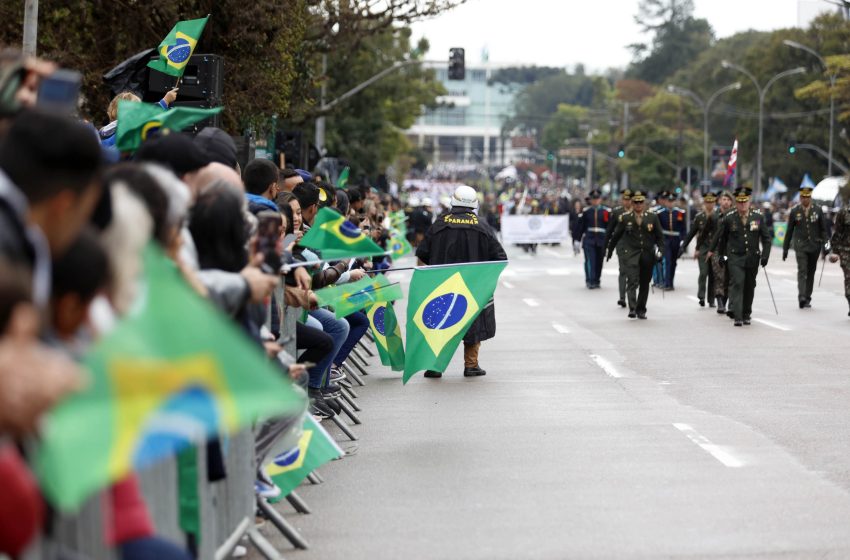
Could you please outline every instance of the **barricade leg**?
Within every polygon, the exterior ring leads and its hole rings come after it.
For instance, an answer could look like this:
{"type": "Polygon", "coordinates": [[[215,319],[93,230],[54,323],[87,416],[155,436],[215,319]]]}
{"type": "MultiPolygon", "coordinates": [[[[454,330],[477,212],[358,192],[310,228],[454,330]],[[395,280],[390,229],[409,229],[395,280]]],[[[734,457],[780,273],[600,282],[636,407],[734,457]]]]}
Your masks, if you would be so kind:
{"type": "Polygon", "coordinates": [[[268,560],[284,560],[280,554],[259,531],[255,526],[249,529],[247,534],[251,542],[263,556],[268,560]]]}
{"type": "Polygon", "coordinates": [[[290,503],[297,512],[303,514],[310,514],[311,512],[309,507],[300,497],[294,490],[286,496],[286,500],[290,503]]]}
{"type": "Polygon", "coordinates": [[[347,375],[353,379],[357,383],[361,386],[365,386],[365,382],[362,379],[346,361],[342,365],[343,369],[345,370],[347,375]]]}
{"type": "Polygon", "coordinates": [[[257,497],[257,505],[264,517],[266,517],[295,548],[302,550],[306,550],[310,547],[307,542],[298,532],[295,528],[290,525],[282,515],[278,512],[264,499],[257,497]]]}
{"type": "Polygon", "coordinates": [[[317,485],[323,483],[324,481],[317,471],[314,471],[309,474],[307,478],[311,483],[312,484],[317,485]]]}
{"type": "Polygon", "coordinates": [[[354,412],[348,405],[343,398],[339,397],[334,400],[345,414],[350,418],[352,422],[356,425],[362,424],[362,422],[359,418],[354,412]]]}
{"type": "Polygon", "coordinates": [[[350,397],[354,399],[359,398],[358,394],[353,390],[353,386],[350,381],[344,380],[338,383],[343,389],[350,397]]]}
{"type": "Polygon", "coordinates": [[[355,349],[352,349],[352,354],[362,363],[364,367],[369,365],[368,364],[368,360],[365,358],[363,356],[360,352],[358,352],[357,348],[353,348],[355,349]]]}
{"type": "Polygon", "coordinates": [[[355,368],[364,376],[368,375],[368,373],[363,365],[362,365],[355,360],[350,356],[349,357],[348,362],[349,362],[354,365],[355,368]]]}
{"type": "Polygon", "coordinates": [[[365,353],[370,357],[374,357],[374,354],[372,350],[364,343],[362,339],[357,343],[357,345],[355,346],[362,348],[365,353]]]}
{"type": "Polygon", "coordinates": [[[331,418],[331,419],[337,426],[349,439],[353,441],[357,441],[358,439],[357,437],[339,417],[338,413],[331,418]]]}

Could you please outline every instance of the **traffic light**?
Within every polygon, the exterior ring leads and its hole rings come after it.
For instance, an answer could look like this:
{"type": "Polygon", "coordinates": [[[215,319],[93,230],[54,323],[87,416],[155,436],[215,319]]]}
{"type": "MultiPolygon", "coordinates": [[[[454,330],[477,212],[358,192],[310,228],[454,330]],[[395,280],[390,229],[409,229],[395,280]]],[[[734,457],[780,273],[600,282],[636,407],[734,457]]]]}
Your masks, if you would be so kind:
{"type": "Polygon", "coordinates": [[[555,157],[554,153],[550,152],[547,155],[547,160],[552,161],[556,158],[555,157]]]}
{"type": "Polygon", "coordinates": [[[448,76],[448,80],[465,80],[465,52],[464,48],[451,48],[449,53],[448,76]]]}
{"type": "Polygon", "coordinates": [[[618,158],[624,158],[626,154],[625,149],[625,145],[621,144],[619,147],[617,154],[618,158]]]}
{"type": "Polygon", "coordinates": [[[788,152],[790,155],[794,155],[797,151],[796,142],[792,140],[792,141],[789,142],[788,147],[788,152]]]}

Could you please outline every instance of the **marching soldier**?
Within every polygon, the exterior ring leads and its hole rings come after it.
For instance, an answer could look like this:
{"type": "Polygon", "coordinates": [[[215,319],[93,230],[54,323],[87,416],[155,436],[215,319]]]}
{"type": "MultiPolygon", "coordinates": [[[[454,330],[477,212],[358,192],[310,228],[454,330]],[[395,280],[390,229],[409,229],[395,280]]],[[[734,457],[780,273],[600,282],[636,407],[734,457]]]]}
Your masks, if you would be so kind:
{"type": "MultiPolygon", "coordinates": [[[[607,252],[609,245],[611,236],[617,224],[623,215],[631,210],[631,192],[628,188],[621,192],[621,204],[613,209],[608,225],[606,233],[605,247],[607,252]]],[[[626,278],[626,269],[623,260],[622,250],[617,246],[617,251],[619,267],[619,296],[618,305],[622,307],[626,307],[625,297],[627,279],[626,278]]]]}
{"type": "Polygon", "coordinates": [[[759,265],[767,267],[772,241],[763,215],[750,207],[750,190],[742,187],[735,191],[736,211],[725,215],[720,222],[718,235],[709,256],[716,250],[719,254],[727,257],[727,272],[730,278],[729,293],[735,327],[751,324],[752,304],[759,265]],[[761,242],[761,253],[758,249],[761,242]]]}
{"type": "MultiPolygon", "coordinates": [[[[829,257],[830,262],[835,263],[840,259],[840,265],[844,274],[844,284],[845,296],[850,306],[850,206],[845,199],[844,207],[839,210],[835,218],[834,228],[830,244],[830,248],[832,252],[829,257]]],[[[850,310],[847,315],[850,316],[850,310]]]]}
{"type": "Polygon", "coordinates": [[[710,260],[707,256],[711,241],[714,235],[718,221],[715,211],[717,196],[710,192],[703,196],[704,209],[697,214],[691,228],[682,244],[679,255],[681,255],[695,236],[697,240],[694,255],[694,259],[698,260],[699,269],[698,286],[698,292],[697,296],[701,307],[705,307],[705,300],[709,299],[709,307],[715,307],[715,279],[710,260]]]}
{"type": "Polygon", "coordinates": [[[601,287],[601,274],[605,250],[605,235],[610,216],[610,209],[601,204],[601,191],[595,189],[589,193],[590,207],[586,208],[580,217],[579,236],[582,240],[582,245],[585,255],[585,266],[586,284],[589,289],[597,289],[601,287]]]}
{"type": "Polygon", "coordinates": [[[800,188],[800,203],[792,209],[789,214],[786,234],[783,245],[783,262],[787,257],[793,240],[793,247],[795,251],[798,272],[797,276],[799,309],[810,308],[816,270],[821,253],[826,256],[826,250],[825,243],[828,238],[828,227],[821,209],[812,204],[812,195],[813,187],[805,186],[800,188]]]}
{"type": "Polygon", "coordinates": [[[644,210],[646,197],[642,191],[635,190],[632,194],[632,210],[624,214],[618,219],[607,249],[607,258],[610,259],[615,249],[621,250],[621,266],[625,266],[627,281],[627,293],[629,309],[628,318],[646,319],[646,306],[649,293],[649,286],[655,264],[662,256],[661,249],[664,243],[661,225],[656,214],[644,210]]]}
{"type": "Polygon", "coordinates": [[[680,245],[685,235],[686,226],[685,212],[674,206],[675,198],[674,193],[666,193],[667,196],[661,197],[663,206],[657,214],[662,227],[664,239],[663,256],[664,254],[663,265],[662,289],[673,290],[677,261],[679,254],[680,245]]]}
{"type": "MultiPolygon", "coordinates": [[[[715,293],[711,295],[717,299],[717,314],[727,314],[727,309],[729,278],[725,264],[725,261],[722,255],[715,254],[709,258],[714,278],[715,293]]],[[[729,213],[736,211],[732,208],[733,202],[733,197],[731,193],[727,191],[723,191],[718,197],[719,203],[718,207],[714,212],[715,225],[713,234],[709,242],[709,248],[713,246],[714,242],[719,230],[719,225],[724,216],[729,213]]]]}

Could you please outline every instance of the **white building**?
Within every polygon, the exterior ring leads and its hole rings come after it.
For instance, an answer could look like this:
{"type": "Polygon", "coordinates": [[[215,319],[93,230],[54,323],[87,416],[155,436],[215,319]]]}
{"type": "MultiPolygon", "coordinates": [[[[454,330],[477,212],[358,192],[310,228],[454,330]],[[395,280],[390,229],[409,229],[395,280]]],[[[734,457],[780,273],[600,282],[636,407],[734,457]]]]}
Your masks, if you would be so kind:
{"type": "Polygon", "coordinates": [[[502,138],[503,124],[512,111],[514,97],[519,88],[514,85],[496,83],[490,84],[490,80],[499,65],[485,62],[466,65],[465,81],[448,81],[448,64],[433,64],[429,66],[436,70],[437,77],[444,85],[448,93],[438,99],[440,106],[433,110],[427,110],[406,133],[412,141],[432,157],[432,163],[451,162],[470,164],[499,165],[512,159],[513,155],[509,138],[502,138]]]}

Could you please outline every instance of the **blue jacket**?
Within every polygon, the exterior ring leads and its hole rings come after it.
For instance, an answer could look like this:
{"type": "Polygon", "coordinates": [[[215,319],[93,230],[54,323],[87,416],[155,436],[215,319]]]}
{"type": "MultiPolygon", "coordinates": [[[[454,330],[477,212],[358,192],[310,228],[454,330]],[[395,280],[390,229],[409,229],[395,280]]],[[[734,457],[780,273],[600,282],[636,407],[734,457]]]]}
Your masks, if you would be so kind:
{"type": "Polygon", "coordinates": [[[686,215],[684,211],[677,208],[661,208],[657,213],[662,229],[665,241],[669,241],[675,238],[676,244],[685,238],[687,228],[686,215]]]}
{"type": "MultiPolygon", "coordinates": [[[[102,146],[107,147],[114,147],[117,139],[117,120],[115,120],[101,128],[98,132],[102,146]]],[[[163,98],[158,103],[163,110],[167,110],[170,108],[163,98]]]]}
{"type": "Polygon", "coordinates": [[[590,246],[604,247],[607,228],[611,215],[611,210],[605,206],[599,205],[586,208],[579,217],[578,238],[582,239],[583,245],[590,246]]]}

